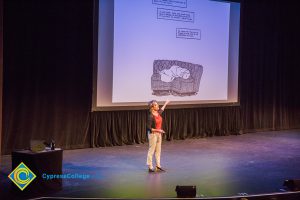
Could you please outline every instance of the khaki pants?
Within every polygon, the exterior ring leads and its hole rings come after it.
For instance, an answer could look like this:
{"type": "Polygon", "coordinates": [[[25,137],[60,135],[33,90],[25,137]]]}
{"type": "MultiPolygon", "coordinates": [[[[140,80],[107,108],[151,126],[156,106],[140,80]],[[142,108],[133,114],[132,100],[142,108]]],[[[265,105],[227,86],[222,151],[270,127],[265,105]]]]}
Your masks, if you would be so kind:
{"type": "Polygon", "coordinates": [[[153,157],[154,151],[155,153],[156,166],[161,167],[160,162],[161,151],[162,135],[159,133],[148,133],[149,148],[147,156],[147,164],[149,167],[149,168],[153,169],[152,159],[153,157]]]}

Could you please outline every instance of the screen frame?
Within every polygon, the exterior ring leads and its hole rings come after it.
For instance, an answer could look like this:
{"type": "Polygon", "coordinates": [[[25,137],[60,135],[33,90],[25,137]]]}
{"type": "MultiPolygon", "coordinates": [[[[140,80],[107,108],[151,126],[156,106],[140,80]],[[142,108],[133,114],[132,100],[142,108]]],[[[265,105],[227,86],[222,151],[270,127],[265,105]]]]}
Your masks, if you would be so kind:
{"type": "MultiPolygon", "coordinates": [[[[102,107],[97,106],[97,92],[98,87],[97,83],[98,73],[98,45],[99,15],[99,0],[93,0],[93,76],[92,101],[92,105],[91,112],[98,111],[112,111],[135,110],[143,110],[148,109],[148,102],[131,102],[126,105],[120,105],[116,104],[113,106],[100,106],[102,107]]],[[[224,100],[205,100],[205,103],[193,103],[190,101],[187,103],[181,102],[179,103],[175,101],[175,103],[171,101],[169,105],[168,104],[168,109],[190,108],[211,107],[225,107],[240,106],[240,82],[241,48],[241,29],[242,23],[241,25],[242,13],[242,1],[225,1],[219,0],[223,2],[231,2],[240,4],[240,11],[239,28],[238,32],[239,36],[238,43],[239,41],[238,48],[238,58],[237,71],[238,69],[237,76],[238,74],[237,81],[237,102],[224,102],[224,100]]],[[[158,101],[159,104],[163,104],[165,102],[158,101]]],[[[218,0],[212,0],[217,2],[218,0]]],[[[168,98],[166,95],[166,101],[168,98]]],[[[202,102],[200,100],[196,102],[202,102]]]]}

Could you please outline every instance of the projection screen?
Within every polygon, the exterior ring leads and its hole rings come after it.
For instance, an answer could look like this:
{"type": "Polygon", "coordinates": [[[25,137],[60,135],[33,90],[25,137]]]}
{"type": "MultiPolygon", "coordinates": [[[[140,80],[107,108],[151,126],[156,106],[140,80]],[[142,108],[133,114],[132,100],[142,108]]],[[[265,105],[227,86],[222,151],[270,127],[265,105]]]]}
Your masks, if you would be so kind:
{"type": "Polygon", "coordinates": [[[93,110],[108,110],[145,109],[148,101],[155,99],[161,102],[167,99],[171,101],[170,107],[216,106],[221,105],[238,105],[239,101],[238,82],[239,56],[240,4],[235,2],[206,0],[99,0],[95,5],[94,58],[93,110]]]}

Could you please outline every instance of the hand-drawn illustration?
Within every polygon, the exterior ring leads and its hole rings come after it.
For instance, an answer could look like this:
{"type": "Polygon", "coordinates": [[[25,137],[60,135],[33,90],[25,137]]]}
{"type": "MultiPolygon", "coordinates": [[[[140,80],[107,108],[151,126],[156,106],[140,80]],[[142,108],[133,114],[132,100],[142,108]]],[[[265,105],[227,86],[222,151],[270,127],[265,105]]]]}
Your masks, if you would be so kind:
{"type": "Polygon", "coordinates": [[[188,79],[190,76],[190,71],[184,68],[182,68],[178,66],[173,66],[169,69],[164,69],[158,73],[161,75],[161,80],[164,82],[170,82],[174,80],[174,78],[180,77],[184,79],[188,79]]]}
{"type": "Polygon", "coordinates": [[[173,60],[154,60],[153,65],[153,73],[151,77],[151,88],[153,91],[152,95],[161,96],[171,95],[176,96],[190,96],[195,95],[199,92],[200,82],[202,75],[203,71],[203,67],[200,65],[181,61],[173,60]]]}

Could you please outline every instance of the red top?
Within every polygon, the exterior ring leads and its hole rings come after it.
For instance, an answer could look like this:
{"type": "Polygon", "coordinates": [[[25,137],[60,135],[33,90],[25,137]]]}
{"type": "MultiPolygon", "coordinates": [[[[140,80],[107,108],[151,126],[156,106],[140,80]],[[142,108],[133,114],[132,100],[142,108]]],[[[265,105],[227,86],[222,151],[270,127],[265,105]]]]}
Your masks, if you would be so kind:
{"type": "Polygon", "coordinates": [[[157,129],[161,129],[162,127],[162,118],[160,114],[159,113],[156,117],[154,114],[154,118],[156,126],[155,128],[157,129]]]}

